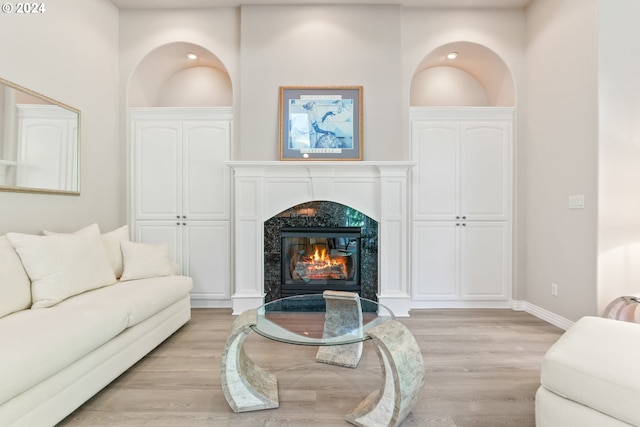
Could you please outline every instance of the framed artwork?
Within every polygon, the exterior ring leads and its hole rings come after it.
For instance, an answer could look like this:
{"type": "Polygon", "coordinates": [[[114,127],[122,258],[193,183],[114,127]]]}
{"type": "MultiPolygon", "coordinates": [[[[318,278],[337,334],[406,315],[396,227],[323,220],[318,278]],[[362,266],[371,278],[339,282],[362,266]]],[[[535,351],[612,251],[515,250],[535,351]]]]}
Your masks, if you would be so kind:
{"type": "Polygon", "coordinates": [[[362,160],[362,86],[315,87],[287,86],[280,88],[280,160],[362,160]]]}

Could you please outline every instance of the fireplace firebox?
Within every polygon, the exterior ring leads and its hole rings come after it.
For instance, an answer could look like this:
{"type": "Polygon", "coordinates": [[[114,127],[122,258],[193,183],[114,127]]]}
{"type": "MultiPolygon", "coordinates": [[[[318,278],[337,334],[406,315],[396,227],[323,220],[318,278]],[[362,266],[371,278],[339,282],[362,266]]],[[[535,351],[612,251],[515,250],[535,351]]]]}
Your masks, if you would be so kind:
{"type": "Polygon", "coordinates": [[[284,297],[296,295],[321,293],[327,289],[360,293],[360,261],[361,231],[360,227],[284,227],[280,229],[281,243],[281,267],[282,271],[281,296],[284,297]]]}
{"type": "MultiPolygon", "coordinates": [[[[347,291],[359,293],[362,298],[377,301],[378,281],[378,222],[357,209],[335,202],[323,200],[314,200],[295,205],[271,217],[264,222],[264,301],[269,302],[288,296],[310,293],[321,293],[326,289],[347,291]],[[287,233],[295,233],[285,236],[297,238],[295,245],[298,258],[303,249],[306,255],[315,255],[315,250],[309,249],[312,242],[301,239],[329,239],[326,244],[329,257],[332,253],[340,255],[340,249],[347,249],[351,255],[344,260],[353,275],[347,274],[347,280],[326,275],[322,280],[313,275],[300,276],[299,272],[305,273],[300,264],[298,273],[292,273],[291,268],[283,269],[283,260],[289,245],[282,237],[283,230],[287,233]],[[359,239],[359,246],[353,241],[347,243],[346,238],[359,239]],[[356,234],[344,236],[343,232],[356,234]],[[322,233],[311,236],[307,233],[322,233]]],[[[322,256],[322,248],[318,247],[318,257],[322,256]]],[[[336,274],[340,274],[340,267],[334,267],[336,274]]],[[[285,265],[289,266],[291,259],[291,253],[285,265]]]]}

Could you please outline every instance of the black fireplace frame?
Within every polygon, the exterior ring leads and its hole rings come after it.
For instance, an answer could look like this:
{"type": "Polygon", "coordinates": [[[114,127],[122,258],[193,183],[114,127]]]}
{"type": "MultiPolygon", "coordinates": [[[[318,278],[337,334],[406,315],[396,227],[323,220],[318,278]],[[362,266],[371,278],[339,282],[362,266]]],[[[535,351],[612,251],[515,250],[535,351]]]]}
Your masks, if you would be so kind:
{"type": "Polygon", "coordinates": [[[280,239],[281,249],[280,253],[281,275],[281,297],[309,294],[318,294],[328,289],[339,291],[353,292],[361,294],[361,267],[362,235],[360,227],[328,227],[324,226],[318,227],[311,226],[309,227],[282,227],[280,230],[280,239]],[[349,280],[331,279],[315,279],[307,283],[301,283],[291,278],[288,266],[288,255],[284,249],[284,243],[286,238],[298,238],[296,237],[311,238],[316,237],[329,238],[347,238],[356,240],[357,249],[354,253],[354,260],[355,264],[353,277],[349,280]]]}

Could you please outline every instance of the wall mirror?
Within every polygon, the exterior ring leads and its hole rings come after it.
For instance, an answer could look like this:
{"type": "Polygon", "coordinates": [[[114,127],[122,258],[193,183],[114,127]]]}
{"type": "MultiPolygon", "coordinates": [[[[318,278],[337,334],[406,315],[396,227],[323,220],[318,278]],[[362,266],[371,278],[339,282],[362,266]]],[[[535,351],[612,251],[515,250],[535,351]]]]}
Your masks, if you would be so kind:
{"type": "Polygon", "coordinates": [[[0,78],[0,191],[9,191],[80,195],[79,147],[80,111],[74,108],[0,78]]]}

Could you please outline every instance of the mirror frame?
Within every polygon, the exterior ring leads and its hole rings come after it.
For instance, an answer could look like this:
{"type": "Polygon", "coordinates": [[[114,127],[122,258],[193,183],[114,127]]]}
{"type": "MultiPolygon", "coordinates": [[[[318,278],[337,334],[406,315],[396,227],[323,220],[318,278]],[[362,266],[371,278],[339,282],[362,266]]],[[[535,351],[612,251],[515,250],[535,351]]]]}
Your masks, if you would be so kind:
{"type": "Polygon", "coordinates": [[[79,196],[81,187],[81,112],[80,110],[29,89],[0,77],[0,83],[14,89],[41,100],[49,104],[55,105],[74,113],[77,114],[77,137],[76,145],[77,157],[76,161],[77,165],[77,171],[76,171],[78,182],[76,191],[30,187],[25,187],[4,185],[0,185],[0,191],[7,192],[32,193],[39,194],[68,195],[79,196]]]}

